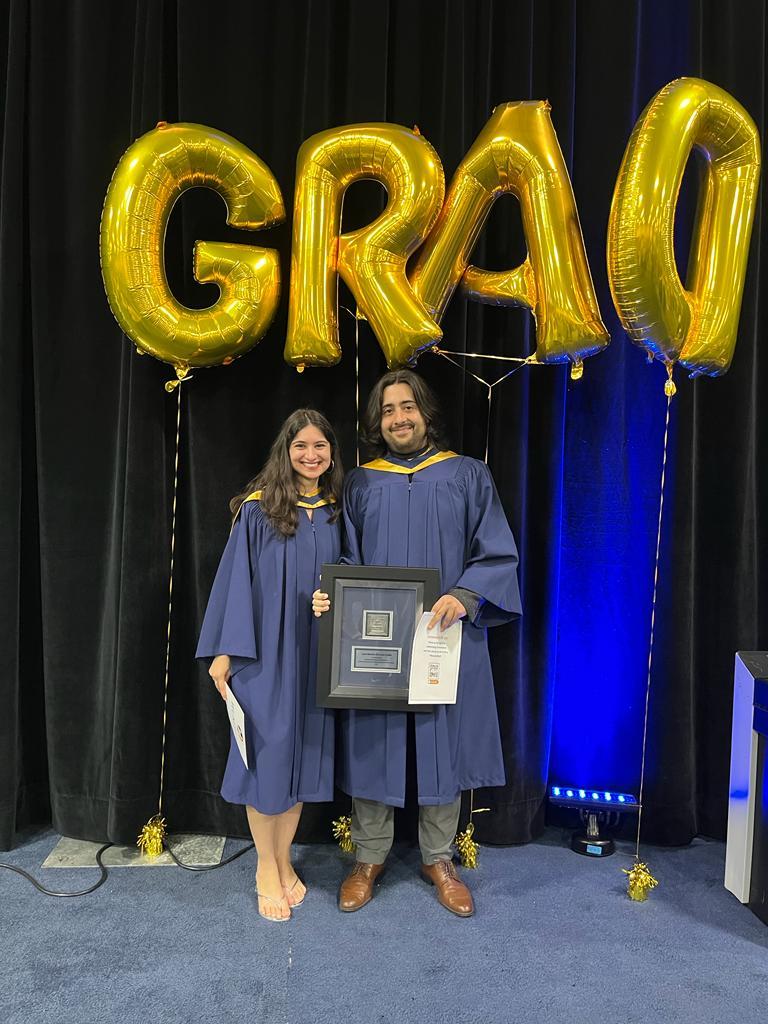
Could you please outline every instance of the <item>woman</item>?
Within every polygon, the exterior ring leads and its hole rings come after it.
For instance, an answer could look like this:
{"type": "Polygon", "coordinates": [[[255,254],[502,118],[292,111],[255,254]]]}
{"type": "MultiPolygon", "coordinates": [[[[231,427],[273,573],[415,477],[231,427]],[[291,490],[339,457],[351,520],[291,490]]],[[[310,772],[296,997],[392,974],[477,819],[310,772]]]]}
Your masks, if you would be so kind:
{"type": "Polygon", "coordinates": [[[310,598],[318,583],[321,564],[338,560],[340,546],[337,501],[340,497],[343,474],[334,433],[326,418],[312,409],[299,409],[287,418],[274,442],[267,463],[243,493],[232,499],[233,527],[212,588],[196,656],[213,659],[208,670],[224,700],[228,683],[246,715],[247,770],[232,737],[221,793],[228,802],[245,805],[258,857],[256,879],[259,913],[270,921],[285,921],[304,899],[305,887],[291,864],[291,847],[304,801],[327,801],[333,799],[333,713],[316,707],[313,691],[317,641],[310,598]]]}

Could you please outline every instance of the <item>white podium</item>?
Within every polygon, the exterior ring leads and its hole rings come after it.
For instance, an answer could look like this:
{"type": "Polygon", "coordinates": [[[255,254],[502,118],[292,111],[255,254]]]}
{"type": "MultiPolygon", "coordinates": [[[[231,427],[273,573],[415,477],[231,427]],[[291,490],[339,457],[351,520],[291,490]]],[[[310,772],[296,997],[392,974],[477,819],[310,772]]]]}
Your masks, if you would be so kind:
{"type": "Polygon", "coordinates": [[[748,905],[763,920],[768,923],[768,779],[766,773],[766,746],[768,742],[768,652],[738,652],[735,661],[727,841],[724,885],[742,902],[748,905]]]}

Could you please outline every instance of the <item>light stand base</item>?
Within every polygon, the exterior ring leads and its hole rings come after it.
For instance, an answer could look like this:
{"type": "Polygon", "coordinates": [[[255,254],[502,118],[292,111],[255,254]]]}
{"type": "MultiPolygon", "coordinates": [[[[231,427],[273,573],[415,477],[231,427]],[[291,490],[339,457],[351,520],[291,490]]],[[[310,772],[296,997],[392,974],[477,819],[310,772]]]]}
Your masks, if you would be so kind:
{"type": "Polygon", "coordinates": [[[596,857],[604,857],[612,855],[615,851],[615,844],[613,840],[597,836],[590,836],[584,832],[574,833],[571,840],[571,849],[575,852],[585,856],[596,857]]]}
{"type": "Polygon", "coordinates": [[[580,813],[581,819],[586,827],[585,831],[574,833],[571,840],[571,849],[583,856],[598,857],[604,857],[612,855],[615,851],[615,845],[613,840],[600,835],[599,824],[612,825],[618,822],[618,814],[581,809],[580,813]]]}

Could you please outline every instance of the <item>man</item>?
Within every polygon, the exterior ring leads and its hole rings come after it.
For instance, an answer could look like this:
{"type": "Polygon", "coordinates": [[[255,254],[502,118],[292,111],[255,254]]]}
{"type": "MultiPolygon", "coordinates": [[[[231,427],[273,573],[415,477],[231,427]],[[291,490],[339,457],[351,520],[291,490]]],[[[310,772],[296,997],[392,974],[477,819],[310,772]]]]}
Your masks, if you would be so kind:
{"type": "MultiPolygon", "coordinates": [[[[431,567],[439,569],[444,593],[433,606],[430,626],[445,629],[464,618],[457,702],[426,713],[351,711],[338,714],[340,737],[338,783],[353,798],[352,833],[358,861],[340,888],[339,907],[345,912],[358,910],[369,902],[393,840],[394,807],[404,805],[407,748],[415,749],[419,808],[419,839],[424,877],[436,886],[440,904],[461,917],[474,913],[472,896],[452,865],[452,843],[457,830],[462,790],[505,784],[505,778],[497,714],[485,627],[510,621],[520,613],[516,547],[488,469],[483,463],[444,449],[438,404],[425,382],[409,369],[387,373],[376,385],[368,402],[363,439],[380,457],[348,474],[344,498],[346,543],[343,561],[352,564],[431,567]]],[[[326,593],[313,595],[315,615],[331,607],[326,593]]]]}

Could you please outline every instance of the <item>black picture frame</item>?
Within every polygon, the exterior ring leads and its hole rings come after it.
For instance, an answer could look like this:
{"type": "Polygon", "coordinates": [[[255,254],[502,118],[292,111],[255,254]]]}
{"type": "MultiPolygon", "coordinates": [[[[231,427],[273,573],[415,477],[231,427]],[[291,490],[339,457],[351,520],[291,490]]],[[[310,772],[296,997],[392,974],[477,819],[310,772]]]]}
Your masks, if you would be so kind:
{"type": "Polygon", "coordinates": [[[319,620],[316,698],[318,706],[339,709],[430,712],[433,705],[408,705],[408,681],[412,643],[417,623],[424,611],[430,610],[440,595],[440,573],[434,568],[361,566],[323,564],[321,588],[330,596],[331,608],[319,620]]]}

